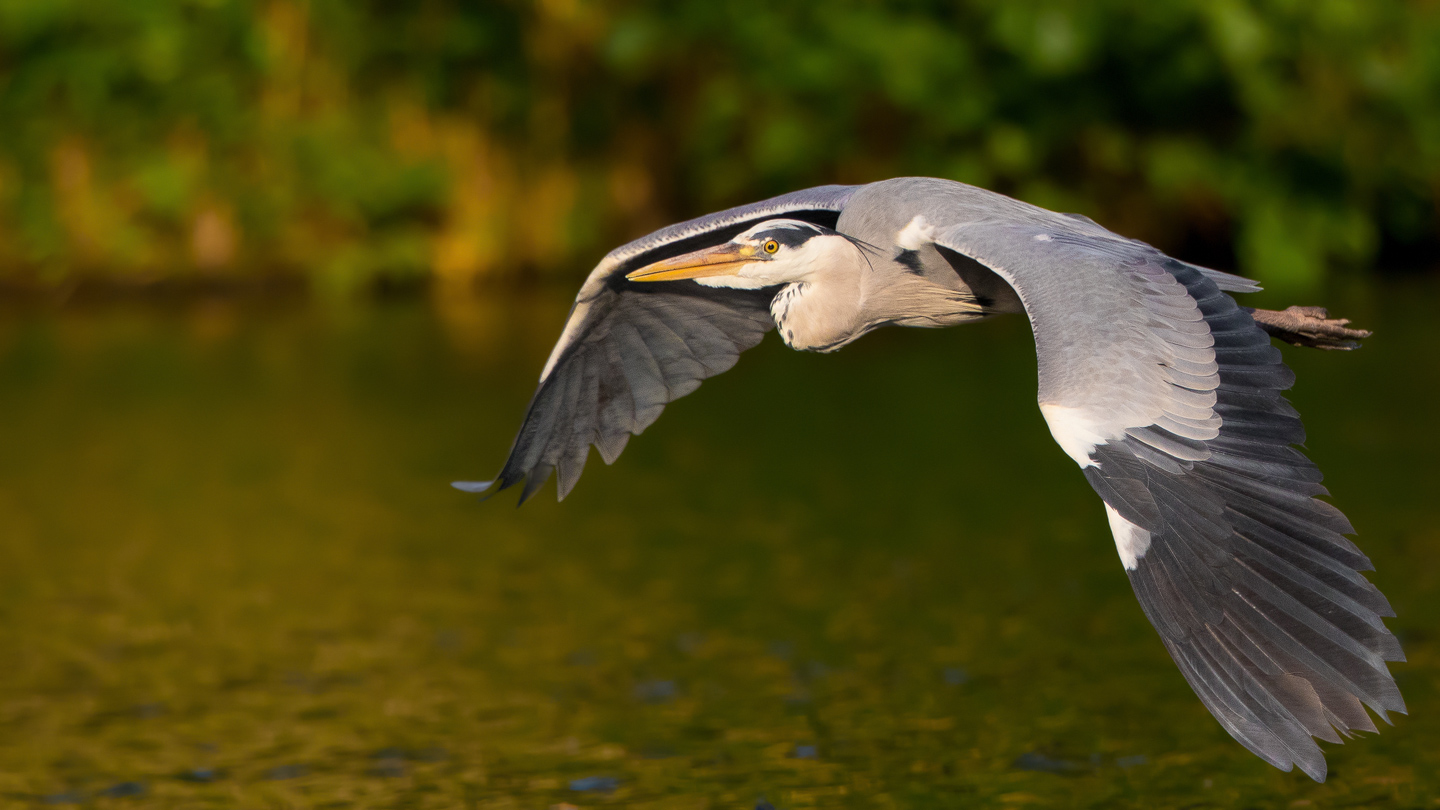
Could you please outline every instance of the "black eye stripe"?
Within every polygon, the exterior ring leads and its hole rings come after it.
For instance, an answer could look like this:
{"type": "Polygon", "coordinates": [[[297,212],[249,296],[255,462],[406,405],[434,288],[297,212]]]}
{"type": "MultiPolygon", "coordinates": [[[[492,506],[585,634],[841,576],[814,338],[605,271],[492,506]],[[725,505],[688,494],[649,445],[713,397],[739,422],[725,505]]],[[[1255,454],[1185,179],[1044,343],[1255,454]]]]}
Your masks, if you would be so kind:
{"type": "Polygon", "coordinates": [[[772,240],[786,247],[797,247],[812,238],[819,235],[819,232],[810,229],[788,228],[776,228],[774,229],[760,232],[754,236],[762,245],[766,242],[772,240]]]}

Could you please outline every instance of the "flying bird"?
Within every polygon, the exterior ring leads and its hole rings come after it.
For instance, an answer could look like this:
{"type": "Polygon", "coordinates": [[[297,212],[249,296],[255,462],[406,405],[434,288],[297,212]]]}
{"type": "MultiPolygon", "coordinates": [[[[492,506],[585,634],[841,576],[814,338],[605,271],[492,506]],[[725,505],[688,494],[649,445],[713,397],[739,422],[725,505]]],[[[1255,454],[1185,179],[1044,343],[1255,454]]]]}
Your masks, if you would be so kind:
{"type": "Polygon", "coordinates": [[[1321,348],[1353,348],[1367,333],[1310,306],[1277,312],[1240,307],[1230,295],[1259,289],[1251,280],[1174,259],[1140,241],[1119,236],[1081,215],[1057,213],[970,185],[934,178],[899,178],[865,185],[815,187],[673,225],[611,251],[586,279],[548,361],[507,461],[493,482],[455,482],[458,489],[479,493],[522,485],[523,503],[556,471],[560,499],[575,487],[592,443],[608,465],[670,403],[732,366],[773,327],[793,350],[833,352],[880,326],[945,327],[1012,312],[1029,316],[1038,355],[1038,405],[1057,443],[1078,465],[1102,501],[1121,561],[1142,608],[1199,699],[1236,740],[1268,763],[1324,781],[1327,765],[1315,738],[1337,743],[1356,732],[1378,730],[1365,706],[1386,721],[1406,707],[1385,662],[1405,659],[1381,618],[1395,615],[1384,595],[1360,573],[1374,567],[1353,541],[1350,521],[1326,501],[1320,470],[1294,446],[1305,439],[1299,415],[1282,394],[1295,380],[1270,338],[1321,348]]]}

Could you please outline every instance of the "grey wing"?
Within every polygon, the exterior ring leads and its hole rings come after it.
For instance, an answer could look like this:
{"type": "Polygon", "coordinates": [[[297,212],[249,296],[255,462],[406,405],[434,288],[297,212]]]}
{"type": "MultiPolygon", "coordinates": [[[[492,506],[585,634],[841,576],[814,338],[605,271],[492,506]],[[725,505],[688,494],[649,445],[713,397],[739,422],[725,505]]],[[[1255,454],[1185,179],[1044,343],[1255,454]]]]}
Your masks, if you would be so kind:
{"type": "Polygon", "coordinates": [[[1323,782],[1327,764],[1312,736],[1335,743],[1354,730],[1376,731],[1365,705],[1387,720],[1387,712],[1406,709],[1385,662],[1405,659],[1381,618],[1394,615],[1385,597],[1360,573],[1374,566],[1346,536],[1354,530],[1340,511],[1315,496],[1326,495],[1318,468],[1292,445],[1305,439],[1298,414],[1281,394],[1295,379],[1264,331],[1218,286],[1216,276],[1093,226],[1030,218],[1024,222],[978,222],[939,229],[934,241],[989,266],[1016,289],[1031,319],[1039,357],[1041,408],[1058,442],[1079,464],[1104,503],[1122,560],[1140,604],[1195,693],[1233,737],[1269,763],[1288,771],[1294,765],[1323,782]]]}
{"type": "Polygon", "coordinates": [[[774,291],[713,288],[686,281],[639,284],[625,280],[625,273],[649,263],[723,242],[761,220],[782,216],[833,226],[852,188],[829,186],[800,191],[667,227],[610,252],[587,278],[547,364],[505,465],[494,482],[456,482],[455,487],[469,491],[503,490],[524,481],[521,502],[532,496],[554,471],[558,471],[558,495],[562,500],[577,482],[593,443],[607,464],[616,460],[629,438],[652,424],[666,404],[696,389],[702,380],[732,368],[741,352],[757,344],[774,325],[768,306],[774,291]]]}

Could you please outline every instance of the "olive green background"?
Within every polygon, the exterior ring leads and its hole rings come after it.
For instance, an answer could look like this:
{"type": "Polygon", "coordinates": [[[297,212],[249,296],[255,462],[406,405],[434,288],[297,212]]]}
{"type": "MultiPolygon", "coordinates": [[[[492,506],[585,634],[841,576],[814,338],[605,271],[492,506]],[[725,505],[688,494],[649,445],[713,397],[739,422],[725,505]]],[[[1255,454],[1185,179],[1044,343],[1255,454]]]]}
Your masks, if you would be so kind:
{"type": "Polygon", "coordinates": [[[75,282],[244,281],[281,276],[334,294],[372,287],[550,275],[566,277],[618,242],[683,217],[809,185],[866,182],[904,174],[941,176],[984,185],[1051,208],[1074,211],[1193,259],[1308,291],[1329,273],[1435,266],[1440,230],[1440,5],[1420,0],[1100,0],[1084,3],[1026,0],[666,3],[661,1],[378,0],[0,0],[0,282],[43,289],[75,282]]]}
{"type": "Polygon", "coordinates": [[[833,356],[794,353],[772,338],[668,411],[609,468],[595,457],[573,495],[556,505],[551,486],[518,511],[509,494],[482,503],[446,485],[498,469],[572,290],[340,307],[217,300],[6,312],[0,323],[0,807],[72,802],[118,807],[625,807],[751,809],[762,793],[778,807],[1433,807],[1440,799],[1439,529],[1433,401],[1440,395],[1440,355],[1433,351],[1433,282],[1385,282],[1328,290],[1324,299],[1378,332],[1355,354],[1285,349],[1300,378],[1293,397],[1311,432],[1310,448],[1400,616],[1390,621],[1410,660],[1391,667],[1412,712],[1378,734],[1327,748],[1332,777],[1324,785],[1270,768],[1230,739],[1194,697],[1140,611],[1118,561],[1099,500],[1050,437],[1035,405],[1034,350],[1027,323],[1017,316],[947,331],[884,329],[833,356]]]}
{"type": "Polygon", "coordinates": [[[1436,309],[1440,222],[1440,4],[1284,0],[658,3],[275,0],[0,0],[0,807],[753,808],[762,794],[777,807],[1434,807],[1440,804],[1440,655],[1436,309]],[[1030,329],[1016,316],[947,331],[881,330],[834,356],[799,355],[770,339],[668,412],[610,468],[596,458],[566,502],[477,501],[446,486],[497,470],[581,278],[610,247],[680,218],[813,184],[863,182],[907,173],[964,179],[1095,220],[1189,260],[1249,274],[1268,286],[1250,305],[1324,304],[1377,334],[1350,355],[1286,349],[1315,457],[1400,616],[1390,621],[1410,660],[1392,667],[1412,712],[1376,735],[1327,748],[1332,778],[1323,785],[1268,767],[1227,737],[1186,686],[1133,599],[1096,497],[1038,417],[1030,329]]]}

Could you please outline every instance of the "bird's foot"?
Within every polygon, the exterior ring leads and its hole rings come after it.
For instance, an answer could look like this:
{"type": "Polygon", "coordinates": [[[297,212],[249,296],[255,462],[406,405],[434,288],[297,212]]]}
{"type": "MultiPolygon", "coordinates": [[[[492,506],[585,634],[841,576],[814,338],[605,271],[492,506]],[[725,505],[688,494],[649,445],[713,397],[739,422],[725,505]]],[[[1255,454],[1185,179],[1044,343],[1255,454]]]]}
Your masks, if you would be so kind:
{"type": "Polygon", "coordinates": [[[1282,311],[1255,309],[1250,313],[1258,325],[1272,336],[1293,345],[1332,350],[1352,350],[1359,347],[1359,340],[1370,337],[1372,332],[1368,330],[1349,328],[1349,319],[1328,319],[1327,309],[1320,307],[1291,306],[1282,311]]]}

